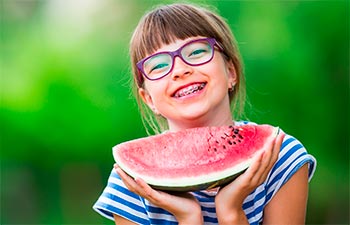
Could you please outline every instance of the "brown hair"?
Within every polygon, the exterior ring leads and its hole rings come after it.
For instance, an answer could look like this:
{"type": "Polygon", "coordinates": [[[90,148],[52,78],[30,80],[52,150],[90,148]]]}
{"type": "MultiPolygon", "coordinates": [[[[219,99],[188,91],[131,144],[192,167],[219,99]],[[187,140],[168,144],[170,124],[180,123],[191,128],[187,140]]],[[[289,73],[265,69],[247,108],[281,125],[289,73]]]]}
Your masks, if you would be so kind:
{"type": "Polygon", "coordinates": [[[130,44],[130,53],[133,77],[132,84],[135,96],[139,105],[143,121],[148,133],[148,126],[156,133],[162,132],[168,128],[166,120],[162,116],[156,115],[143,103],[138,94],[138,88],[143,87],[144,78],[140,76],[137,68],[136,63],[145,57],[153,53],[163,45],[172,43],[177,39],[183,40],[190,37],[201,36],[215,38],[218,43],[223,47],[223,52],[227,61],[232,61],[235,67],[237,78],[237,82],[233,91],[229,93],[231,108],[237,118],[243,115],[245,98],[245,80],[243,72],[243,68],[236,40],[225,20],[213,11],[203,7],[187,4],[172,4],[159,6],[144,15],[141,19],[133,34],[130,44]]]}

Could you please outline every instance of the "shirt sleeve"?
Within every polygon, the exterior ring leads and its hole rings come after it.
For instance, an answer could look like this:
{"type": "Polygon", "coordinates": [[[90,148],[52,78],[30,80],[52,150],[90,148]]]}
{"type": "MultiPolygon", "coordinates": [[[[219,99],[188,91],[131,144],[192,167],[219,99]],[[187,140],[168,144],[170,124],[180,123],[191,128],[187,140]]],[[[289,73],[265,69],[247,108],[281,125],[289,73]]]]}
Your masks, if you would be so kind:
{"type": "Polygon", "coordinates": [[[144,204],[140,197],[127,189],[118,174],[113,169],[108,180],[107,186],[105,188],[95,204],[93,205],[93,209],[100,214],[105,217],[111,220],[114,220],[113,215],[114,214],[118,215],[127,219],[135,223],[144,225],[149,224],[147,213],[146,213],[144,204]]]}
{"type": "Polygon", "coordinates": [[[266,202],[267,204],[278,191],[303,165],[308,164],[308,170],[309,182],[314,174],[316,167],[316,159],[312,155],[308,154],[306,150],[302,144],[295,138],[291,136],[286,134],[282,144],[278,159],[271,171],[267,180],[266,187],[266,202]]]}

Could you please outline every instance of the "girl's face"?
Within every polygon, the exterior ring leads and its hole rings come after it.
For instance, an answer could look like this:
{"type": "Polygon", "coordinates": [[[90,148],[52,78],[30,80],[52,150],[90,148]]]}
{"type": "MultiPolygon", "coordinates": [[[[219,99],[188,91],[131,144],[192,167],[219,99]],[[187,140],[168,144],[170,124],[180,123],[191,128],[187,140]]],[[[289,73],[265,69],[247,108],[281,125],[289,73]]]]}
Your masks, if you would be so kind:
{"type": "MultiPolygon", "coordinates": [[[[232,62],[227,62],[224,58],[223,54],[215,46],[215,51],[212,60],[204,64],[195,66],[188,65],[179,57],[175,57],[173,68],[168,75],[158,80],[153,80],[144,79],[144,88],[139,88],[139,93],[142,99],[156,114],[160,114],[167,119],[169,125],[169,129],[174,131],[189,128],[203,126],[216,126],[232,124],[232,119],[229,102],[228,89],[236,83],[236,76],[235,69],[232,62]]],[[[189,42],[204,37],[194,37],[183,40],[178,40],[168,45],[164,45],[155,52],[172,51],[177,50],[189,42]]]]}

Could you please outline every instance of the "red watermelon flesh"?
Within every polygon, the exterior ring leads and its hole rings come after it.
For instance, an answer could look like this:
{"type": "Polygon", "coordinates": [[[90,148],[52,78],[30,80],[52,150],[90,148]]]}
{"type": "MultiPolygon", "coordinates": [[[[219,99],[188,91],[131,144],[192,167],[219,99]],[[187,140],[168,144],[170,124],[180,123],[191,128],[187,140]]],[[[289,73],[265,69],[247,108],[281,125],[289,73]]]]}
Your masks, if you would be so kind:
{"type": "Polygon", "coordinates": [[[268,125],[242,125],[240,126],[203,127],[188,129],[176,132],[171,132],[133,140],[116,145],[113,149],[113,155],[115,160],[119,167],[132,177],[139,177],[153,187],[161,190],[184,191],[188,191],[211,188],[220,185],[224,184],[232,180],[248,168],[254,155],[266,149],[269,142],[273,141],[277,134],[279,129],[268,125]]]}

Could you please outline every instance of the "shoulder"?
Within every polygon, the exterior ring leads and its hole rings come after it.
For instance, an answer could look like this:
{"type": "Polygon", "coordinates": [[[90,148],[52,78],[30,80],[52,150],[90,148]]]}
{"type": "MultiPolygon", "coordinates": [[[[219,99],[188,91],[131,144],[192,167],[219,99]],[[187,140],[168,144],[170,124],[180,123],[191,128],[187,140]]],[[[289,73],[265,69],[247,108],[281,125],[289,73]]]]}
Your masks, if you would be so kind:
{"type": "Polygon", "coordinates": [[[316,163],[316,159],[310,154],[309,154],[304,146],[298,139],[291,135],[286,134],[281,147],[279,157],[275,165],[272,170],[272,172],[280,172],[284,171],[286,177],[289,179],[291,175],[292,175],[305,164],[308,164],[309,170],[309,179],[310,181],[315,171],[316,163]]]}

